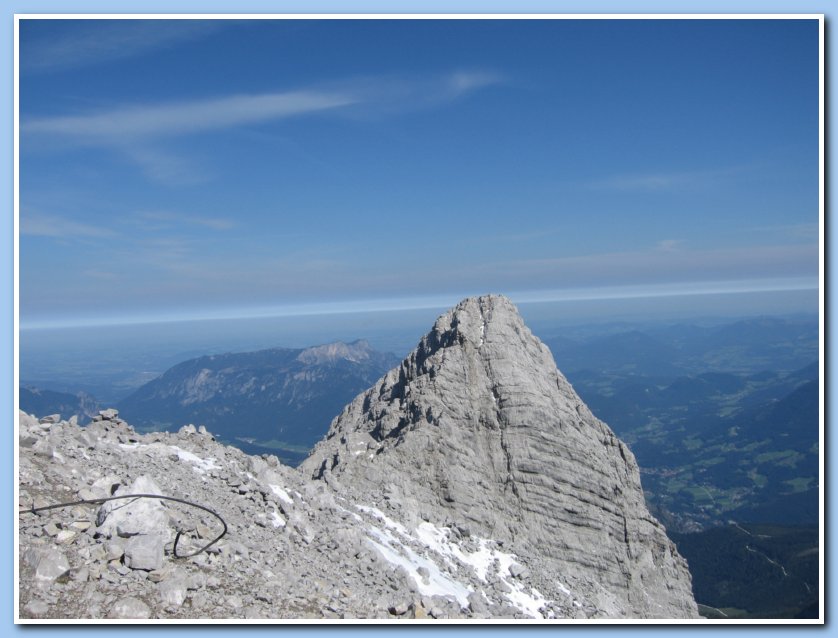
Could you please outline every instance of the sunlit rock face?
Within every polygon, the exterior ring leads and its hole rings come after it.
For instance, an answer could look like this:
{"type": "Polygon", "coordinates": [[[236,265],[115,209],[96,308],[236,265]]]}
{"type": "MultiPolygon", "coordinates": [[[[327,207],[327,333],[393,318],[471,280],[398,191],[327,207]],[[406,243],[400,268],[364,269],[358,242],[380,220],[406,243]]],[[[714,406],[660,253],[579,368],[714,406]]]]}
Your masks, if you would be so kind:
{"type": "Polygon", "coordinates": [[[547,599],[568,601],[592,616],[617,617],[695,617],[697,612],[687,565],[645,505],[636,462],[631,452],[583,403],[555,365],[548,349],[527,329],[513,304],[502,295],[467,299],[442,317],[401,365],[348,405],[300,469],[352,496],[393,503],[407,528],[418,528],[424,522],[463,530],[477,538],[499,541],[524,564],[538,593],[547,599]]]}

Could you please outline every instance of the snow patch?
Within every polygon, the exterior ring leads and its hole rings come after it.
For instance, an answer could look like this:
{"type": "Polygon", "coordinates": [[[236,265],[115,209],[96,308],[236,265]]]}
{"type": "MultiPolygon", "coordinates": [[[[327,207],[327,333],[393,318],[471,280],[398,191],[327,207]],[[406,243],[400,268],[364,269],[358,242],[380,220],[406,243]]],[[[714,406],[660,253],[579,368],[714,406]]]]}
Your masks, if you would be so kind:
{"type": "Polygon", "coordinates": [[[171,445],[167,446],[159,443],[145,444],[134,443],[130,444],[124,444],[120,443],[119,447],[124,450],[136,451],[142,449],[148,452],[166,453],[175,452],[179,460],[194,464],[193,469],[200,474],[204,474],[210,470],[217,469],[221,469],[214,457],[208,459],[204,459],[192,453],[177,446],[171,445]]]}
{"type": "Polygon", "coordinates": [[[416,533],[419,540],[430,549],[440,554],[450,563],[453,559],[472,568],[479,579],[484,583],[491,568],[496,567],[498,578],[512,590],[505,595],[513,605],[531,617],[544,618],[540,611],[548,602],[541,593],[512,577],[510,568],[515,561],[516,556],[490,547],[492,540],[476,537],[471,540],[477,543],[477,549],[472,551],[465,550],[459,543],[451,540],[451,528],[438,527],[428,522],[423,522],[417,528],[416,533]]]}
{"type": "Polygon", "coordinates": [[[382,556],[387,561],[397,567],[401,566],[411,575],[420,593],[429,596],[452,596],[463,609],[468,606],[468,596],[473,590],[442,572],[437,564],[430,559],[419,555],[401,542],[389,531],[371,527],[368,532],[373,538],[366,539],[382,556]],[[429,574],[423,578],[419,575],[417,570],[423,566],[429,574]]]}
{"type": "Polygon", "coordinates": [[[267,485],[272,491],[275,495],[285,502],[289,504],[293,504],[293,500],[290,496],[284,489],[279,486],[272,484],[267,485]]]}
{"type": "Polygon", "coordinates": [[[423,522],[416,528],[417,536],[421,542],[449,559],[453,558],[472,568],[480,580],[485,582],[488,571],[497,561],[499,574],[502,579],[509,574],[509,568],[515,561],[515,555],[490,548],[491,540],[477,537],[473,539],[477,544],[478,548],[473,551],[464,550],[457,542],[450,541],[451,529],[446,527],[438,527],[428,522],[423,522]]]}
{"type": "Polygon", "coordinates": [[[377,508],[369,506],[356,505],[356,508],[361,511],[367,513],[384,522],[385,526],[398,532],[404,536],[410,537],[410,535],[406,528],[401,524],[389,518],[377,508]]]}
{"type": "MultiPolygon", "coordinates": [[[[494,546],[495,542],[489,539],[474,537],[468,538],[468,547],[464,547],[451,528],[437,526],[429,522],[421,522],[412,534],[401,524],[393,520],[375,507],[356,505],[357,509],[372,516],[384,525],[383,529],[376,526],[367,527],[368,541],[391,565],[404,567],[414,580],[419,591],[424,595],[438,595],[453,596],[463,608],[468,606],[468,596],[474,589],[450,575],[461,569],[471,569],[481,582],[487,582],[488,575],[492,573],[509,588],[505,595],[511,604],[527,615],[536,618],[545,618],[541,611],[549,602],[538,590],[512,576],[510,567],[517,562],[514,554],[500,551],[494,546]],[[428,571],[423,578],[418,573],[420,567],[428,571]],[[414,551],[410,546],[422,548],[414,551]]],[[[559,585],[562,593],[571,594],[564,586],[559,585]]],[[[551,611],[547,617],[554,617],[551,611]]]]}
{"type": "Polygon", "coordinates": [[[539,610],[547,604],[547,601],[541,593],[533,587],[528,588],[522,583],[502,578],[503,582],[512,588],[512,591],[505,594],[512,604],[517,607],[523,612],[535,618],[544,618],[544,616],[539,610]],[[525,590],[529,589],[529,593],[525,590]]]}
{"type": "Polygon", "coordinates": [[[278,512],[274,511],[272,513],[272,523],[275,528],[285,527],[286,522],[278,512]]]}
{"type": "Polygon", "coordinates": [[[189,462],[195,464],[194,470],[200,474],[203,474],[213,469],[220,469],[220,466],[216,463],[216,459],[213,457],[206,459],[199,457],[193,453],[178,447],[179,446],[167,446],[177,454],[179,460],[189,462]]]}

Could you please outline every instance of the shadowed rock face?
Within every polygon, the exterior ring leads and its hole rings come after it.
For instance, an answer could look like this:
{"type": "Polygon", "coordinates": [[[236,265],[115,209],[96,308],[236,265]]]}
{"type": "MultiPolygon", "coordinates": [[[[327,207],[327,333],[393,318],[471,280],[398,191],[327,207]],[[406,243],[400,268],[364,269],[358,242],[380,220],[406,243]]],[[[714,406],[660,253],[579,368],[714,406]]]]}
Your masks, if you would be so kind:
{"type": "Polygon", "coordinates": [[[697,617],[687,565],[645,505],[637,465],[630,450],[584,404],[554,364],[549,350],[527,329],[513,304],[501,295],[467,299],[441,317],[402,364],[347,406],[332,424],[327,436],[300,468],[355,500],[387,501],[400,512],[403,524],[413,528],[424,520],[455,527],[467,534],[502,541],[531,572],[531,580],[545,597],[560,599],[569,588],[588,607],[588,615],[610,617],[697,617]]]}

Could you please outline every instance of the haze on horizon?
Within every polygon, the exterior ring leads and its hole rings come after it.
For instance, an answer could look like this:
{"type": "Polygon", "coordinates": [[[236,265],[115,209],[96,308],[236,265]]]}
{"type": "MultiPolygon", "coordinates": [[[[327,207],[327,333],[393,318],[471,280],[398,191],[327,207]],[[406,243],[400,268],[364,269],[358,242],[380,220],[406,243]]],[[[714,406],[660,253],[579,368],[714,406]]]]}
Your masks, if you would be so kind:
{"type": "Polygon", "coordinates": [[[818,26],[817,20],[267,20],[27,20],[20,21],[20,321],[23,328],[189,319],[321,314],[450,306],[464,296],[500,291],[519,303],[637,299],[690,300],[699,314],[710,297],[721,312],[726,294],[735,313],[752,299],[788,312],[816,311],[819,283],[818,26]]]}

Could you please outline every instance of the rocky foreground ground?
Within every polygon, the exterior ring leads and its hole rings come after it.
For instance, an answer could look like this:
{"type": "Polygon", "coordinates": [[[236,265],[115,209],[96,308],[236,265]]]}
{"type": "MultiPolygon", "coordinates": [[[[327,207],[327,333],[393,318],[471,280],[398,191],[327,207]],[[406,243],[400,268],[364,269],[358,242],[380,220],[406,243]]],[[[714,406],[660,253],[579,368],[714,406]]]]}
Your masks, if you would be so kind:
{"type": "Polygon", "coordinates": [[[686,563],[645,505],[637,465],[629,449],[587,408],[555,366],[549,351],[525,326],[516,308],[503,296],[469,298],[444,315],[405,360],[344,408],[298,471],[280,464],[274,456],[254,457],[217,443],[204,427],[185,426],[177,433],[138,434],[112,410],[105,410],[84,429],[55,415],[41,419],[19,415],[20,615],[25,618],[239,618],[255,619],[426,618],[696,618],[697,612],[686,563]],[[198,505],[144,497],[40,510],[49,505],[133,495],[161,495],[198,505]],[[226,535],[203,551],[223,530],[216,513],[229,528],[226,535]]]}
{"type": "Polygon", "coordinates": [[[595,611],[569,596],[564,601],[544,601],[527,583],[528,570],[493,542],[469,536],[467,530],[427,524],[410,532],[393,520],[399,510],[385,498],[381,503],[351,503],[339,500],[322,482],[311,482],[271,457],[248,456],[187,425],[178,433],[138,434],[110,410],[108,416],[85,427],[48,417],[40,419],[20,413],[19,615],[21,619],[184,619],[241,618],[245,619],[350,618],[516,618],[584,616],[595,611]],[[219,542],[193,558],[177,559],[172,552],[176,532],[183,531],[177,550],[181,555],[202,547],[222,531],[221,523],[209,513],[176,502],[126,499],[99,505],[81,505],[32,514],[33,507],[126,494],[149,492],[184,499],[212,508],[230,528],[219,542]]]}

